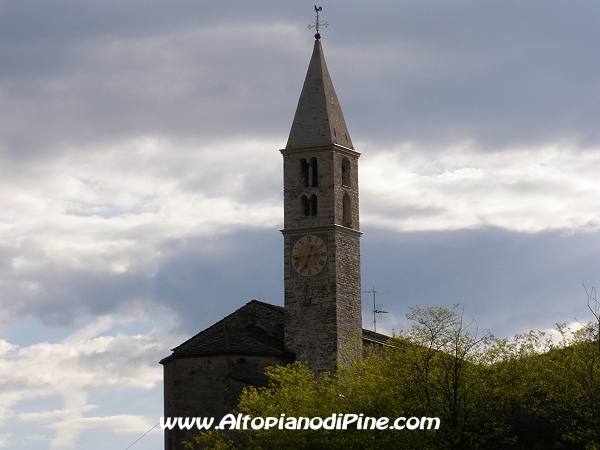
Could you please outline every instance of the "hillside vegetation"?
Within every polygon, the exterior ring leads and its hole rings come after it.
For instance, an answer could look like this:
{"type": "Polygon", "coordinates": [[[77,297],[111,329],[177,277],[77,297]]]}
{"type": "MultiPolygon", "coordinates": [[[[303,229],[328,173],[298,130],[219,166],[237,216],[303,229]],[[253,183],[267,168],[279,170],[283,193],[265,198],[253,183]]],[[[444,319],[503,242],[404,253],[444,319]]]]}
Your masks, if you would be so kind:
{"type": "Polygon", "coordinates": [[[398,333],[389,342],[389,346],[371,348],[350,367],[342,367],[335,376],[323,375],[319,379],[302,363],[268,368],[269,386],[265,388],[248,388],[243,394],[236,412],[254,417],[329,417],[333,414],[362,414],[366,417],[389,417],[391,423],[398,417],[439,417],[441,426],[436,430],[366,430],[350,425],[347,430],[252,430],[236,432],[207,432],[188,448],[309,449],[538,449],[600,449],[600,340],[597,311],[593,321],[574,331],[563,324],[557,325],[558,340],[554,341],[541,332],[520,334],[511,339],[500,339],[477,329],[475,320],[465,321],[461,306],[451,309],[414,307],[408,317],[413,323],[411,330],[398,333]]]}

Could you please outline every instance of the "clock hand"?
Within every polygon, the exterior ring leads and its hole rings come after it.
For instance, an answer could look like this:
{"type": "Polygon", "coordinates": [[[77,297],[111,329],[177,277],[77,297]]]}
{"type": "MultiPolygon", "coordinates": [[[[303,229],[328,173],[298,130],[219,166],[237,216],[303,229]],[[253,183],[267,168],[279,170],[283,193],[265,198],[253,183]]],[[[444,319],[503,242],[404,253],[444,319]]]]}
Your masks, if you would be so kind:
{"type": "Polygon", "coordinates": [[[306,256],[306,265],[308,265],[308,262],[315,256],[318,254],[313,250],[317,250],[315,246],[311,246],[309,252],[306,256]]]}

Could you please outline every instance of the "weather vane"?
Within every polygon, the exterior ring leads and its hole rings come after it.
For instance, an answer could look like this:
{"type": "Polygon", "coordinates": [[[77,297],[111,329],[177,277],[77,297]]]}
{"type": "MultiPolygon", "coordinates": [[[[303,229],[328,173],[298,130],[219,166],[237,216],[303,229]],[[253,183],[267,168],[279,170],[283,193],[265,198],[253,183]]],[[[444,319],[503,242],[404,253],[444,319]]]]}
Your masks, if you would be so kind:
{"type": "Polygon", "coordinates": [[[316,13],[316,20],[307,27],[311,30],[315,29],[314,30],[316,31],[315,38],[317,40],[319,40],[321,36],[320,35],[319,30],[321,26],[326,27],[329,25],[327,22],[320,22],[319,17],[319,12],[323,11],[321,6],[317,7],[315,4],[314,8],[316,13]]]}

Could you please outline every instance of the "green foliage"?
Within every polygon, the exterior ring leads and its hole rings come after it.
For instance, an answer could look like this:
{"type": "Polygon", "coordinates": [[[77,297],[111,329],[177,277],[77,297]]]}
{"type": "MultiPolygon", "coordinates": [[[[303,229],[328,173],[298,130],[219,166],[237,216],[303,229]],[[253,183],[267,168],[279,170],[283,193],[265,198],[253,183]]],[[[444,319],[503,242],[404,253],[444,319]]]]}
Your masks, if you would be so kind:
{"type": "MultiPolygon", "coordinates": [[[[248,388],[242,395],[236,413],[257,417],[329,417],[333,414],[362,414],[366,417],[440,417],[442,426],[437,430],[359,430],[354,428],[346,430],[241,430],[234,448],[262,449],[395,449],[400,448],[447,449],[600,449],[600,341],[597,322],[592,322],[575,331],[562,324],[556,325],[560,340],[556,344],[542,332],[521,334],[510,340],[496,338],[488,332],[480,333],[474,320],[465,321],[462,308],[457,304],[453,309],[416,307],[406,316],[414,322],[411,329],[395,335],[386,347],[371,347],[351,365],[340,368],[335,377],[322,373],[318,378],[302,363],[268,368],[269,385],[265,388],[248,388]]],[[[201,448],[220,450],[233,448],[233,443],[220,434],[213,432],[204,434],[201,448]]]]}
{"type": "Polygon", "coordinates": [[[196,450],[200,449],[221,450],[234,450],[236,447],[234,443],[224,432],[220,432],[215,430],[211,430],[203,433],[193,439],[193,442],[185,441],[181,444],[184,450],[196,450]]]}
{"type": "MultiPolygon", "coordinates": [[[[266,370],[270,380],[268,388],[249,388],[243,392],[237,412],[254,417],[281,417],[281,413],[288,417],[326,417],[339,410],[341,397],[337,393],[337,381],[326,373],[317,381],[313,372],[308,369],[306,365],[297,362],[291,365],[271,367],[266,370]]],[[[327,430],[286,430],[273,429],[269,430],[257,430],[250,433],[250,448],[270,449],[293,448],[303,449],[318,448],[335,448],[335,433],[327,430]]]]}

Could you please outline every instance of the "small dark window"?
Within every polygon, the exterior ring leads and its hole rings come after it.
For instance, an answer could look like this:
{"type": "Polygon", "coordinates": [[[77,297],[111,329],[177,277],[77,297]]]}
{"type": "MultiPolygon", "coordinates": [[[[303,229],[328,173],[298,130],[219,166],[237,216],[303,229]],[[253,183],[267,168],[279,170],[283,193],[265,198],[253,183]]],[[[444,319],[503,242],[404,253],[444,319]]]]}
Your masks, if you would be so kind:
{"type": "Polygon", "coordinates": [[[352,228],[352,220],[351,201],[350,196],[346,193],[343,198],[343,217],[342,222],[343,226],[348,228],[352,228]]]}
{"type": "Polygon", "coordinates": [[[309,186],[309,165],[306,160],[307,159],[301,158],[300,161],[300,187],[304,188],[309,186]]]}
{"type": "Polygon", "coordinates": [[[301,204],[302,212],[305,217],[310,216],[317,216],[317,196],[313,194],[309,199],[306,195],[301,197],[301,204]]]}
{"type": "Polygon", "coordinates": [[[309,187],[318,187],[318,169],[317,160],[314,156],[310,159],[309,170],[309,187]]]}
{"type": "Polygon", "coordinates": [[[342,185],[347,186],[351,186],[350,161],[346,158],[343,158],[341,167],[342,171],[342,185]]]}
{"type": "Polygon", "coordinates": [[[318,187],[318,173],[317,160],[314,156],[308,161],[304,158],[300,158],[300,187],[304,188],[309,187],[318,187]]]}

